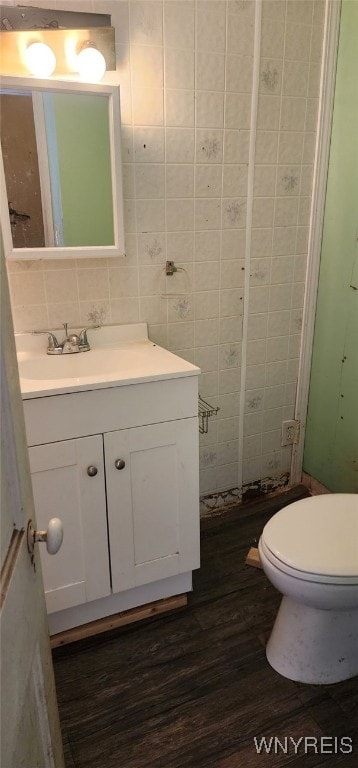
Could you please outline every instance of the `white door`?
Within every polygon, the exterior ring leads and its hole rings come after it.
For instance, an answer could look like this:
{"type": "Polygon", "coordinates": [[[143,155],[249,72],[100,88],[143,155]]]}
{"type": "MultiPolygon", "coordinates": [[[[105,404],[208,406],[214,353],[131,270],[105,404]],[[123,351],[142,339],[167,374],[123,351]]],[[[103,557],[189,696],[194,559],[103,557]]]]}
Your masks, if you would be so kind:
{"type": "Polygon", "coordinates": [[[41,548],[41,556],[48,614],[59,611],[110,595],[110,582],[103,455],[103,439],[101,435],[87,437],[38,446],[30,447],[29,452],[32,483],[38,528],[46,527],[48,516],[62,518],[65,534],[62,546],[56,557],[48,554],[45,548],[41,548]]]}
{"type": "Polygon", "coordinates": [[[25,431],[17,368],[5,265],[1,250],[1,398],[2,402],[1,439],[2,444],[1,459],[1,659],[1,768],[64,768],[64,762],[51,656],[47,626],[46,612],[38,547],[36,543],[33,563],[28,552],[26,531],[28,519],[35,520],[25,436],[25,431]]]}
{"type": "Polygon", "coordinates": [[[199,566],[199,514],[197,448],[198,433],[197,418],[190,418],[176,421],[117,431],[104,435],[110,551],[111,555],[112,589],[116,592],[189,571],[199,566]]]}

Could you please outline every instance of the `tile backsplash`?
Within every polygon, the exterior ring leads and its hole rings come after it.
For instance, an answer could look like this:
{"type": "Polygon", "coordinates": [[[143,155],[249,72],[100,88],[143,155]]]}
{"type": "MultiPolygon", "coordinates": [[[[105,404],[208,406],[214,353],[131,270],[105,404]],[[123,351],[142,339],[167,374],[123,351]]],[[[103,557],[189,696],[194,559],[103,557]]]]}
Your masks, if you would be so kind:
{"type": "Polygon", "coordinates": [[[251,120],[254,61],[254,38],[257,19],[254,0],[96,0],[85,2],[37,2],[39,6],[110,13],[116,30],[117,67],[121,83],[122,131],[126,258],[9,262],[9,274],[15,329],[56,328],[66,321],[74,328],[86,323],[148,322],[150,338],[201,367],[200,393],[220,410],[201,439],[200,458],[201,493],[206,494],[269,478],[277,482],[290,468],[291,448],[281,448],[281,420],[293,418],[300,345],[324,16],[325,0],[263,0],[260,38],[259,85],[256,125],[251,120]],[[166,280],[163,267],[169,258],[182,270],[166,280]],[[248,179],[253,176],[252,212],[247,210],[248,179]],[[255,154],[248,165],[251,130],[256,130],[255,154]],[[243,340],[243,315],[246,301],[248,319],[243,340]],[[249,239],[246,232],[247,213],[252,214],[249,239]],[[244,436],[241,452],[239,438],[242,427],[244,436]]]}

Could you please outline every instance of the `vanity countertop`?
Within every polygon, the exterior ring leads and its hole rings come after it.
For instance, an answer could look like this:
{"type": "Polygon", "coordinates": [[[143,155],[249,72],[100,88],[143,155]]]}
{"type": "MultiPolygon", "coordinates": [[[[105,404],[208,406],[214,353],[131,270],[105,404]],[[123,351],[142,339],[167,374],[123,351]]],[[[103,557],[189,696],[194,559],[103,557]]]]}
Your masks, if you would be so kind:
{"type": "MultiPolygon", "coordinates": [[[[199,368],[149,340],[146,322],[141,324],[103,326],[99,328],[89,330],[88,335],[91,346],[91,351],[73,354],[46,355],[47,336],[40,336],[29,333],[15,334],[22,398],[27,399],[97,389],[122,386],[160,380],[192,376],[197,376],[200,372],[199,368]]],[[[61,330],[57,335],[61,339],[61,330]]]]}

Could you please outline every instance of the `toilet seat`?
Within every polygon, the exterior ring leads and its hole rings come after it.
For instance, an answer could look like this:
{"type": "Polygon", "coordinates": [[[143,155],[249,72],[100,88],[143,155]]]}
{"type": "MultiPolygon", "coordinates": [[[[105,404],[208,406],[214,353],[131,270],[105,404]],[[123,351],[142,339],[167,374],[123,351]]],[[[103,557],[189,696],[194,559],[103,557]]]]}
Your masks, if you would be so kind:
{"type": "Polygon", "coordinates": [[[321,584],[349,585],[358,586],[358,575],[356,576],[323,575],[305,571],[291,567],[275,556],[268,548],[261,535],[259,543],[259,549],[261,560],[264,555],[270,564],[282,572],[294,578],[309,582],[321,584]]]}
{"type": "Polygon", "coordinates": [[[329,494],[306,498],[288,505],[275,514],[264,527],[260,542],[263,555],[279,570],[298,579],[321,583],[349,584],[358,585],[358,494],[329,494]]]}

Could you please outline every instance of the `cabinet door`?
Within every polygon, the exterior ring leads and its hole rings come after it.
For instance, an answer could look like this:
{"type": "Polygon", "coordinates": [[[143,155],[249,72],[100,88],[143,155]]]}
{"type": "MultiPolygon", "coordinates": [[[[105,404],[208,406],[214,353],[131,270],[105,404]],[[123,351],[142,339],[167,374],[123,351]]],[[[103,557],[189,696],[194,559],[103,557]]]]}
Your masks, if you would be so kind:
{"type": "Polygon", "coordinates": [[[104,437],[112,582],[112,588],[115,592],[172,576],[199,567],[199,503],[198,480],[198,427],[196,417],[176,421],[108,433],[104,437]],[[120,469],[116,468],[117,459],[125,461],[125,466],[120,469]]]}
{"type": "Polygon", "coordinates": [[[63,523],[64,531],[63,544],[56,556],[49,555],[44,544],[40,548],[47,607],[49,613],[75,606],[110,594],[110,583],[103,456],[103,440],[101,435],[71,440],[29,448],[31,473],[38,529],[46,529],[50,517],[60,517],[63,523]],[[86,472],[90,465],[97,467],[97,474],[91,477],[86,472]]]}

